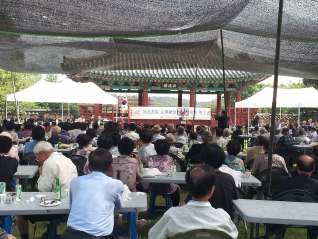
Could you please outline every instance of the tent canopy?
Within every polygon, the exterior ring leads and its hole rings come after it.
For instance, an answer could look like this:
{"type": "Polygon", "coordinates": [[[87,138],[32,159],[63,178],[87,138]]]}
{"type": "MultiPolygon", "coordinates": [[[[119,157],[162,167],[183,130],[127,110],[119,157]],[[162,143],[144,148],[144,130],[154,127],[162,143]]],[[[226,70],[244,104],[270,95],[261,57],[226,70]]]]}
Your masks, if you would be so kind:
{"type": "MultiPolygon", "coordinates": [[[[16,93],[16,101],[21,102],[39,102],[62,103],[67,103],[108,104],[116,104],[118,103],[117,99],[101,89],[94,83],[76,83],[72,81],[68,81],[61,83],[53,83],[42,80],[32,86],[28,88],[16,93]]],[[[9,101],[15,101],[14,94],[9,94],[6,99],[9,101]]]]}
{"type": "MultiPolygon", "coordinates": [[[[300,107],[305,108],[318,108],[318,91],[311,87],[310,88],[288,89],[277,89],[277,107],[285,107],[296,108],[300,107]]],[[[242,101],[234,103],[236,108],[272,108],[273,88],[266,87],[256,94],[242,101]]]]}

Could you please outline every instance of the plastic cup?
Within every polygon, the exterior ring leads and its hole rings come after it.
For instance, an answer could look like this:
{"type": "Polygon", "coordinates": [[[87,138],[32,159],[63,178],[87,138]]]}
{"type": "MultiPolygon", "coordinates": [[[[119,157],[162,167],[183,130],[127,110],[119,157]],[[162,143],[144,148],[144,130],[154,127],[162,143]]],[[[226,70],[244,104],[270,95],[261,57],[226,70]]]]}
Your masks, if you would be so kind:
{"type": "Polygon", "coordinates": [[[66,189],[64,190],[65,196],[66,199],[67,197],[68,199],[69,195],[70,190],[69,189],[66,189]]]}
{"type": "Polygon", "coordinates": [[[6,198],[6,194],[0,194],[0,203],[5,203],[6,198]]]}
{"type": "Polygon", "coordinates": [[[246,178],[249,178],[251,176],[251,172],[246,172],[246,178]]]}

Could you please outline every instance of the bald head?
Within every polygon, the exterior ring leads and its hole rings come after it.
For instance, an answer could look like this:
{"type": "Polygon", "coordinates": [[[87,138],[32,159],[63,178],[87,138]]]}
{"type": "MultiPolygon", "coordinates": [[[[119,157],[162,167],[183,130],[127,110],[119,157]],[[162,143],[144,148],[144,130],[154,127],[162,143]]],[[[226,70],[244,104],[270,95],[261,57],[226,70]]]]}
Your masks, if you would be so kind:
{"type": "Polygon", "coordinates": [[[315,160],[311,157],[307,155],[302,155],[297,159],[296,164],[297,162],[297,170],[299,174],[301,173],[305,173],[311,175],[315,168],[315,160]]]}
{"type": "Polygon", "coordinates": [[[52,134],[56,135],[61,133],[61,128],[58,126],[53,126],[52,129],[52,134]]]}

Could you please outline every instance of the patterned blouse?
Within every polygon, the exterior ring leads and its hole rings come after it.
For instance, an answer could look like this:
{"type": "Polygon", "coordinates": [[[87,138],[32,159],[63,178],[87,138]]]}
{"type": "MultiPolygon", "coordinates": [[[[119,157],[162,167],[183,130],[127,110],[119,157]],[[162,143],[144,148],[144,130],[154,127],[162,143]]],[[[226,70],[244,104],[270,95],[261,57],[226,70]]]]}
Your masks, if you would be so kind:
{"type": "MultiPolygon", "coordinates": [[[[153,168],[158,168],[160,172],[169,172],[171,171],[171,167],[175,165],[173,160],[171,156],[165,155],[154,155],[153,157],[152,155],[153,164],[153,168]]],[[[157,193],[165,193],[170,194],[174,193],[177,189],[177,184],[169,183],[171,184],[155,183],[143,183],[143,188],[147,191],[157,193]]],[[[149,158],[147,158],[146,164],[147,166],[149,162],[149,158]]]]}
{"type": "Polygon", "coordinates": [[[233,155],[226,155],[225,159],[225,163],[230,167],[228,168],[231,168],[237,171],[240,171],[244,173],[246,172],[243,160],[233,155]]]}
{"type": "Polygon", "coordinates": [[[77,147],[79,148],[72,149],[69,154],[70,155],[78,155],[83,156],[87,158],[86,165],[85,163],[83,171],[85,175],[86,174],[90,173],[88,167],[88,158],[89,154],[91,151],[91,150],[87,148],[83,149],[85,148],[81,148],[77,147]]]}
{"type": "Polygon", "coordinates": [[[113,170],[112,177],[117,180],[118,171],[119,169],[120,180],[125,184],[126,184],[131,192],[136,192],[136,182],[140,181],[143,177],[143,175],[140,168],[140,161],[135,158],[130,158],[130,157],[126,155],[122,155],[113,160],[113,170]]]}

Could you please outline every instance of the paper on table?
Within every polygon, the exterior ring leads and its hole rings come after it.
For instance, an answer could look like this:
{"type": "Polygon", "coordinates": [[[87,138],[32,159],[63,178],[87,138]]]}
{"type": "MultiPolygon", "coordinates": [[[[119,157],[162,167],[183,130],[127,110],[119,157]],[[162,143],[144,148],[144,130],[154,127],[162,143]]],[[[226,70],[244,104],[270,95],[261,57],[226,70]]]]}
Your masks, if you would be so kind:
{"type": "Polygon", "coordinates": [[[129,196],[131,192],[126,184],[124,184],[124,191],[122,195],[124,203],[125,202],[126,202],[130,200],[131,200],[131,196],[130,198],[129,196]]]}
{"type": "Polygon", "coordinates": [[[145,177],[154,177],[158,175],[162,175],[162,173],[156,168],[144,168],[142,169],[143,177],[147,178],[145,177]]]}

